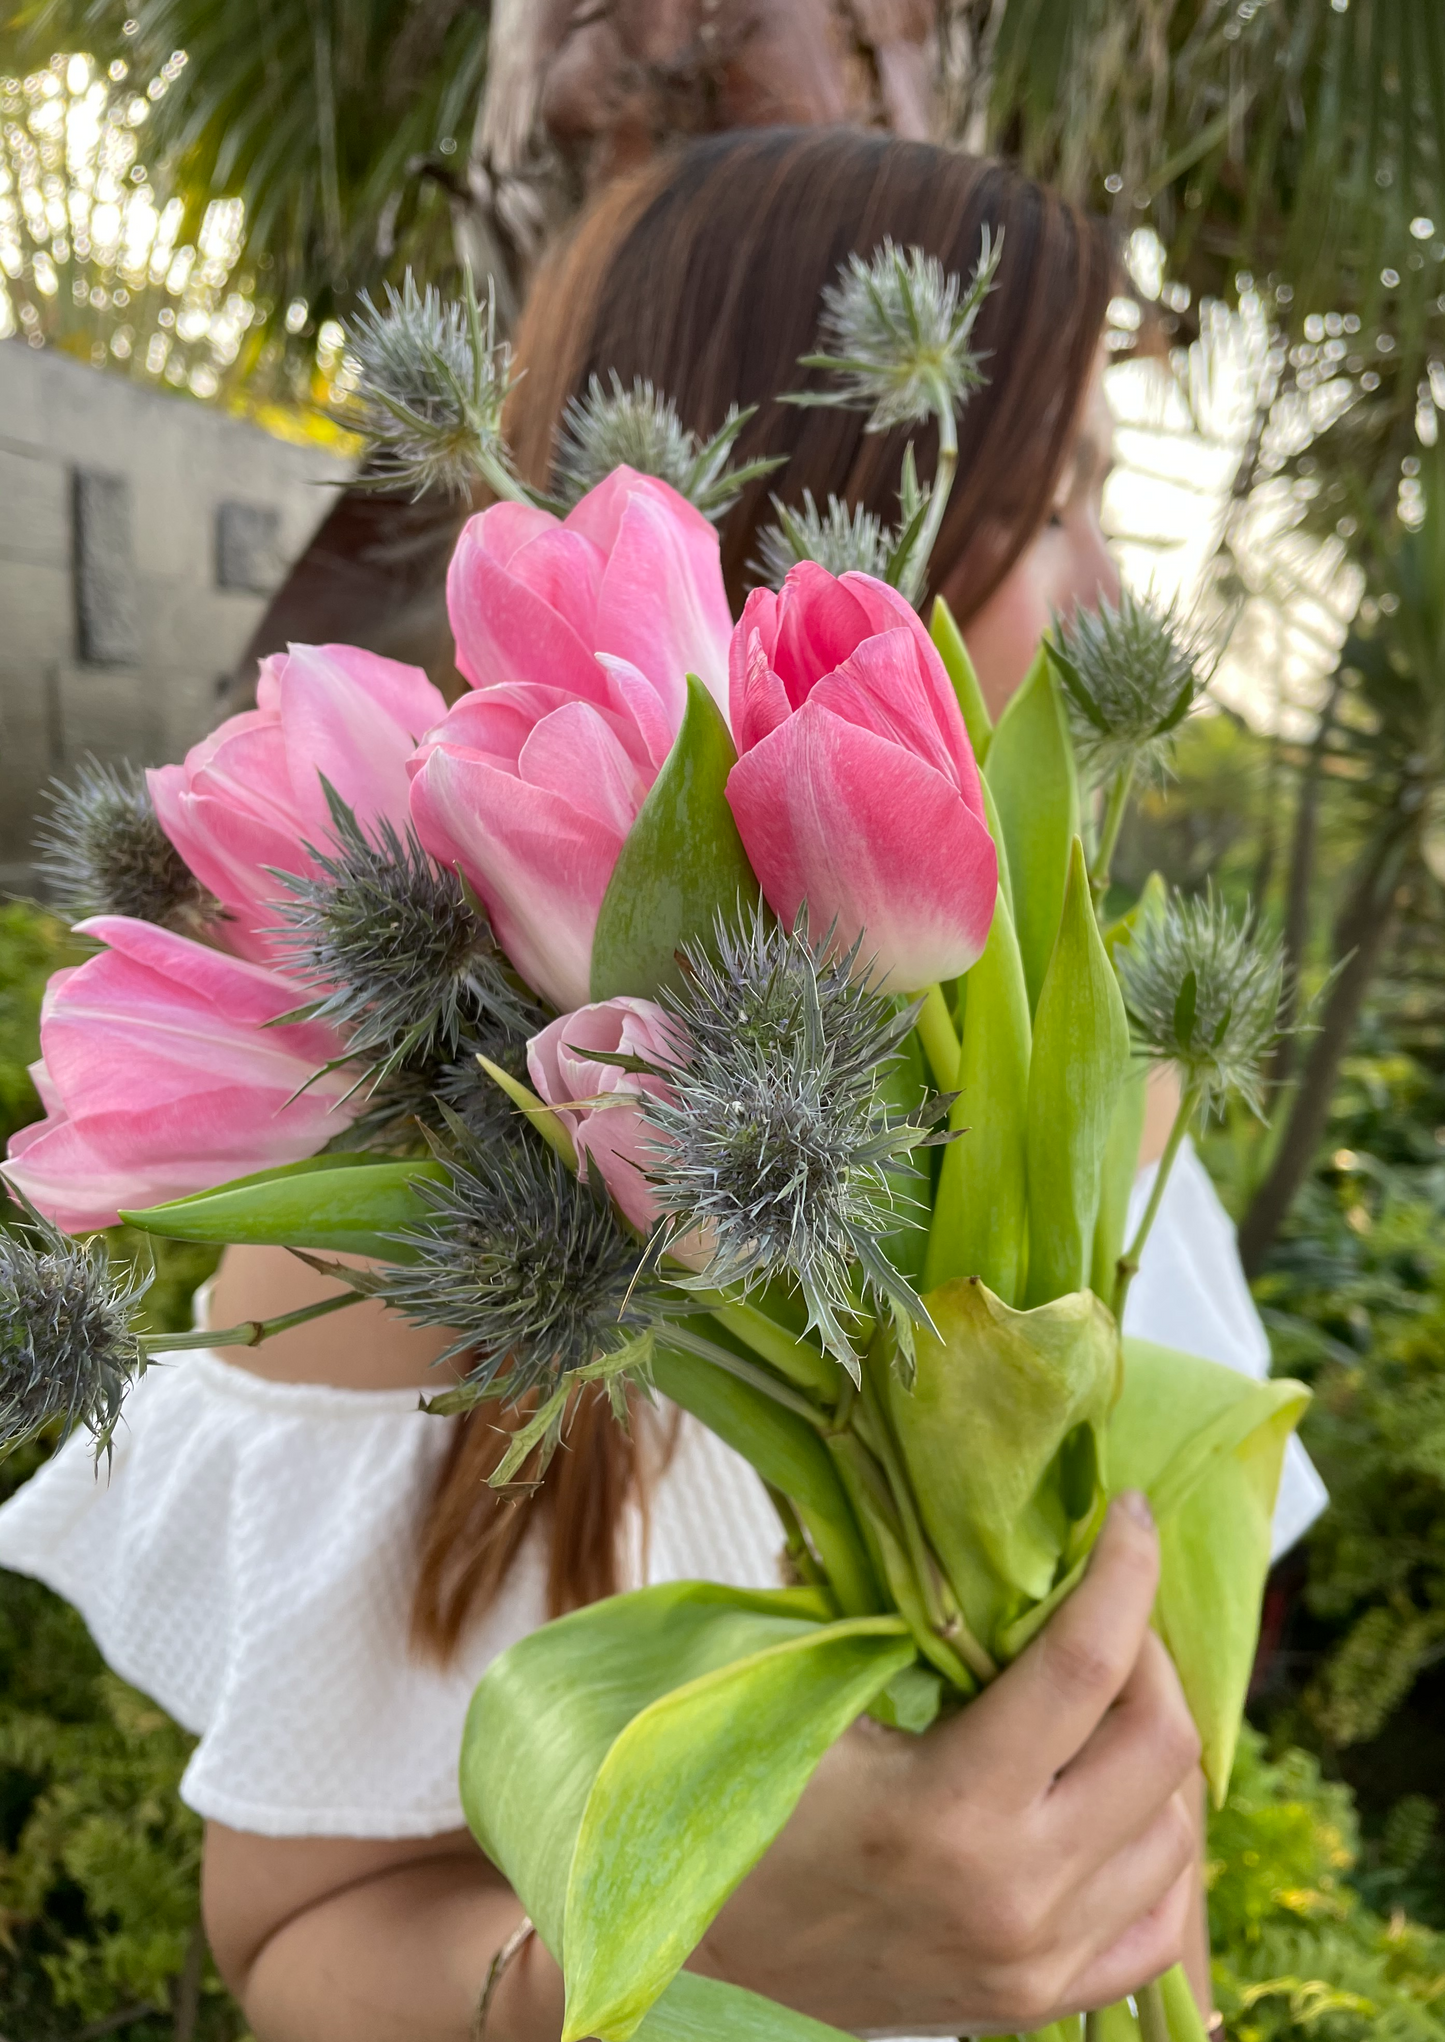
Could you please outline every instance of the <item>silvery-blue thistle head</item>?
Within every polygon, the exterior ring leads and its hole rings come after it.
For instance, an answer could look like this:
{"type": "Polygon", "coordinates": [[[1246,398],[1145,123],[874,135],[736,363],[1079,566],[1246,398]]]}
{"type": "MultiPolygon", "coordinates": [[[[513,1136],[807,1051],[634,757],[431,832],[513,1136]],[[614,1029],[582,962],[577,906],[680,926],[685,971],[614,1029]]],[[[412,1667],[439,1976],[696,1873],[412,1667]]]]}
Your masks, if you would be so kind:
{"type": "Polygon", "coordinates": [[[274,874],[285,895],[277,904],[281,934],[293,957],[287,968],[318,995],[303,1011],[343,1032],[351,1057],[368,1062],[373,1083],[403,1068],[456,1058],[465,1035],[478,1030],[526,1039],[543,1021],[494,942],[486,912],[458,874],[435,863],[408,824],[402,832],[383,817],[368,831],[322,777],[333,825],[331,849],[309,847],[320,875],[274,874]]]}
{"type": "Polygon", "coordinates": [[[828,941],[810,943],[802,918],[791,931],[758,909],[744,913],[739,927],[720,921],[712,944],[688,947],[683,990],[664,997],[685,1031],[687,1051],[665,1069],[670,1096],[642,1099],[641,1112],[656,1136],[657,1168],[648,1174],[664,1224],[653,1244],[658,1253],[697,1228],[712,1251],[706,1269],[682,1286],[752,1289],[778,1279],[794,1281],[827,1348],[856,1373],[858,1359],[848,1329],[864,1311],[886,1309],[903,1332],[928,1316],[912,1287],[894,1265],[889,1246],[915,1203],[907,1189],[914,1150],[950,1138],[935,1131],[950,1102],[937,1094],[900,1107],[889,1083],[917,1011],[870,987],[860,963],[862,939],[840,955],[828,941]]]}
{"type": "Polygon", "coordinates": [[[786,506],[776,494],[771,498],[777,521],[758,531],[759,557],[748,564],[751,572],[759,582],[779,589],[791,568],[803,560],[815,561],[835,576],[859,570],[898,588],[907,585],[930,500],[930,491],[919,484],[911,442],[904,452],[899,497],[899,523],[892,528],[861,505],[851,509],[832,494],[824,511],[819,510],[811,490],[804,489],[802,507],[786,506]]]}
{"type": "Polygon", "coordinates": [[[489,280],[485,308],[478,300],[470,271],[466,270],[461,300],[444,300],[430,284],[420,292],[408,270],[400,293],[388,284],[382,308],[363,294],[361,309],[347,329],[347,344],[357,381],[341,421],[367,440],[374,466],[373,481],[380,486],[410,488],[416,498],[433,489],[464,500],[479,479],[507,498],[521,494],[502,433],[502,410],[513,379],[509,344],[497,338],[494,294],[489,280]]]}
{"type": "Polygon", "coordinates": [[[1181,614],[1177,600],[1162,608],[1124,588],[1116,605],[1104,600],[1096,610],[1079,608],[1067,623],[1057,623],[1047,644],[1051,661],[1060,676],[1081,772],[1095,784],[1109,782],[1132,763],[1140,777],[1160,777],[1166,772],[1177,731],[1207,687],[1210,678],[1201,632],[1181,614]]]}
{"type": "Polygon", "coordinates": [[[479,1139],[456,1117],[449,1115],[446,1133],[433,1147],[448,1172],[445,1181],[418,1181],[428,1214],[398,1237],[415,1259],[386,1267],[374,1291],[415,1324],[445,1328],[453,1337],[443,1359],[470,1352],[474,1358],[459,1393],[448,1393],[445,1410],[498,1397],[515,1400],[534,1388],[550,1394],[573,1371],[619,1349],[680,1300],[642,1266],[643,1253],[618,1220],[601,1185],[580,1184],[557,1155],[532,1135],[505,1143],[479,1139]]]}
{"type": "Polygon", "coordinates": [[[832,373],[833,389],[789,396],[788,402],[832,405],[869,412],[867,430],[876,432],[958,411],[972,391],[984,383],[980,358],[970,345],[977,317],[996,275],[1004,237],[984,229],[979,259],[967,285],[919,247],[900,248],[889,238],[866,260],[854,252],[823,295],[818,351],[800,358],[800,366],[832,373]]]}
{"type": "Polygon", "coordinates": [[[81,764],[70,784],[53,779],[47,792],[48,809],[36,838],[36,872],[59,916],[72,923],[97,915],[124,915],[194,935],[221,910],[198,882],[160,826],[143,772],[131,765],[103,765],[90,758],[81,764]]]}
{"type": "Polygon", "coordinates": [[[1185,1087],[1196,1090],[1201,1119],[1221,1110],[1229,1096],[1237,1093],[1257,1116],[1263,1117],[1262,1062],[1280,1037],[1280,1007],[1285,981],[1282,943],[1263,935],[1247,918],[1233,915],[1212,891],[1195,898],[1173,897],[1159,915],[1145,920],[1116,955],[1120,983],[1137,1050],[1151,1059],[1176,1064],[1185,1087]]]}
{"type": "Polygon", "coordinates": [[[144,1352],[134,1324],[135,1307],[152,1279],[115,1268],[101,1240],[74,1240],[49,1223],[28,1201],[22,1201],[25,1217],[0,1222],[0,1454],[56,1424],[66,1433],[82,1425],[92,1434],[98,1454],[108,1450],[126,1392],[144,1365],[144,1352]]]}
{"type": "Polygon", "coordinates": [[[586,397],[569,399],[559,429],[553,484],[561,506],[569,509],[621,465],[667,482],[712,521],[720,519],[752,481],[774,471],[786,457],[763,458],[735,467],[729,465],[730,450],[757,408],[731,407],[721,429],[705,441],[683,426],[673,403],[648,380],[637,378],[628,390],[614,369],[607,389],[595,374],[590,378],[586,397]]]}

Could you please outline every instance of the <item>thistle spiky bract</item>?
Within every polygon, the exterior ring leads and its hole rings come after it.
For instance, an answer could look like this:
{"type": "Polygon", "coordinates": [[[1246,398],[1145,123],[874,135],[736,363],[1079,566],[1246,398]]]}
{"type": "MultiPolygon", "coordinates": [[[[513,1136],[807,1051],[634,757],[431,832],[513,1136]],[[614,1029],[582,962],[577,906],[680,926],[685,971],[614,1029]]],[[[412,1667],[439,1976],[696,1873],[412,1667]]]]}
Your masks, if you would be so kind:
{"type": "Polygon", "coordinates": [[[802,917],[790,931],[757,908],[732,927],[720,919],[711,945],[688,947],[683,991],[665,997],[686,1032],[687,1048],[665,1071],[671,1097],[643,1099],[640,1109],[656,1136],[657,1170],[651,1177],[664,1223],[653,1245],[659,1252],[696,1228],[712,1250],[707,1267],[697,1278],[675,1278],[681,1286],[754,1289],[780,1277],[794,1279],[827,1348],[855,1372],[858,1360],[847,1329],[871,1299],[895,1318],[903,1332],[927,1316],[911,1285],[893,1265],[885,1242],[900,1224],[901,1184],[914,1149],[949,1138],[933,1131],[950,1102],[936,1094],[908,1113],[891,1108],[883,1088],[917,1012],[868,984],[859,940],[846,952],[809,940],[802,917]]]}
{"type": "Polygon", "coordinates": [[[480,479],[502,497],[527,496],[513,472],[502,432],[502,410],[513,381],[510,346],[497,338],[494,293],[489,279],[485,308],[479,303],[470,269],[466,269],[461,300],[445,301],[430,284],[420,292],[408,270],[400,292],[388,284],[383,308],[365,294],[346,338],[359,378],[343,421],[369,442],[377,486],[410,488],[416,498],[433,488],[464,499],[480,479]]]}
{"type": "Polygon", "coordinates": [[[23,1218],[0,1226],[0,1453],[7,1452],[58,1421],[66,1434],[81,1424],[93,1435],[97,1455],[108,1450],[127,1390],[144,1366],[144,1352],[134,1324],[135,1306],[150,1284],[151,1275],[117,1270],[99,1239],[75,1240],[63,1233],[22,1198],[23,1218]]]}
{"type": "Polygon", "coordinates": [[[569,399],[559,429],[554,481],[561,504],[569,509],[620,465],[667,482],[711,520],[721,519],[750,482],[775,470],[785,457],[761,458],[734,468],[727,459],[736,439],[757,409],[731,406],[721,429],[705,441],[683,426],[673,403],[647,379],[638,378],[626,389],[615,369],[610,372],[610,390],[593,374],[585,397],[569,399]]]}
{"type": "Polygon", "coordinates": [[[479,1140],[458,1118],[448,1114],[446,1135],[433,1146],[449,1172],[447,1182],[418,1181],[429,1216],[397,1237],[416,1259],[387,1267],[376,1293],[415,1324],[446,1328],[454,1337],[442,1360],[475,1349],[476,1358],[459,1393],[449,1393],[446,1409],[497,1397],[516,1399],[533,1389],[555,1390],[565,1376],[622,1347],[669,1308],[665,1285],[642,1269],[643,1253],[619,1223],[600,1184],[581,1184],[552,1151],[530,1136],[505,1144],[479,1140]]]}
{"type": "Polygon", "coordinates": [[[97,915],[124,915],[193,934],[221,910],[192,874],[160,826],[143,772],[130,764],[104,765],[92,758],[83,761],[69,784],[53,779],[47,792],[48,811],[36,838],[36,871],[58,913],[71,923],[97,915]]]}
{"type": "Polygon", "coordinates": [[[289,897],[278,902],[282,937],[295,958],[289,968],[319,995],[304,1011],[345,1033],[352,1056],[371,1060],[373,1083],[409,1063],[420,1066],[456,1057],[465,1032],[481,1023],[518,1037],[535,1031],[542,1018],[510,973],[479,903],[457,874],[440,867],[423,848],[410,825],[400,832],[386,817],[376,820],[370,836],[323,777],[332,819],[332,851],[308,846],[321,877],[274,874],[289,897]]]}
{"type": "Polygon", "coordinates": [[[1176,599],[1163,608],[1124,589],[1116,605],[1104,599],[1096,610],[1080,608],[1067,623],[1057,623],[1048,644],[1049,656],[1061,679],[1080,769],[1094,783],[1108,781],[1130,766],[1140,775],[1158,777],[1166,771],[1174,735],[1208,684],[1200,633],[1182,616],[1176,599]]]}
{"type": "Polygon", "coordinates": [[[790,402],[833,405],[869,412],[867,430],[875,432],[957,411],[983,380],[980,358],[970,346],[974,327],[997,270],[1003,238],[984,229],[979,258],[967,285],[919,247],[900,248],[888,237],[869,258],[851,254],[837,281],[825,289],[817,352],[800,358],[800,366],[831,372],[837,380],[834,389],[790,395],[790,402]]]}
{"type": "Polygon", "coordinates": [[[801,561],[814,560],[835,576],[857,570],[882,578],[885,574],[893,536],[879,517],[862,506],[851,508],[830,495],[825,512],[818,509],[811,490],[804,489],[802,507],[788,507],[776,495],[772,499],[777,521],[758,531],[758,558],[750,567],[760,581],[779,589],[789,570],[801,561]]]}
{"type": "Polygon", "coordinates": [[[1238,1093],[1258,1116],[1263,1117],[1262,1062],[1280,1034],[1279,1013],[1285,978],[1282,944],[1261,934],[1247,918],[1233,916],[1212,890],[1202,897],[1172,899],[1162,914],[1144,921],[1117,958],[1122,990],[1138,1050],[1149,1058],[1177,1064],[1187,1090],[1195,1091],[1203,1118],[1220,1109],[1229,1094],[1238,1093]]]}

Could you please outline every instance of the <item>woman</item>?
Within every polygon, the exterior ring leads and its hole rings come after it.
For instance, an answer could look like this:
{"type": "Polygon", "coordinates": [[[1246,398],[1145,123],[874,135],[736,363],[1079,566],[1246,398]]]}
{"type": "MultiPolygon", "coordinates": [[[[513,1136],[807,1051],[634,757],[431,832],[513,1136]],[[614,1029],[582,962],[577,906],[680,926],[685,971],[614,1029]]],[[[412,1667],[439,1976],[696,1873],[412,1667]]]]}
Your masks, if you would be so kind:
{"type": "MultiPolygon", "coordinates": [[[[696,1427],[640,1423],[630,1443],[597,1401],[582,1408],[539,1500],[500,1508],[482,1483],[504,1445],[505,1414],[487,1410],[450,1429],[414,1411],[440,1345],[363,1307],[268,1343],[240,1368],[203,1353],[140,1384],[109,1488],[93,1484],[82,1447],[69,1447],[0,1520],[0,1560],[38,1574],[79,1604],[111,1662],[202,1734],[185,1793],[207,1820],[204,1909],[215,1953],[262,2042],[464,2042],[493,1958],[508,1951],[487,2015],[493,2042],[547,2042],[561,2029],[560,1975],[536,1941],[516,1943],[520,1906],[461,1829],[454,1777],[466,1698],[488,1660],[543,1617],[642,1577],[661,1579],[700,1574],[753,1585],[775,1579],[776,1530],[752,1473],[696,1427]]],[[[963,415],[961,477],[934,562],[996,708],[1009,696],[1052,612],[1114,590],[1098,516],[1106,439],[1096,360],[1114,266],[1104,231],[1013,174],[922,146],[828,132],[717,138],[614,187],[540,278],[521,342],[529,369],[512,421],[521,461],[541,476],[562,402],[595,370],[652,375],[697,426],[715,426],[731,402],[763,402],[750,442],[792,455],[787,492],[835,490],[890,516],[900,448],[844,413],[791,411],[770,402],[811,342],[820,291],[849,250],[920,241],[957,270],[972,265],[983,224],[1005,229],[1007,260],[978,328],[991,382],[963,415]]],[[[729,1903],[693,1962],[854,2031],[924,2034],[1033,2029],[1067,2011],[1112,2001],[1186,1952],[1207,1991],[1197,1887],[1197,1742],[1172,1669],[1148,1624],[1158,1552],[1143,1498],[1116,1502],[1085,1583],[1027,1654],[961,1717],[915,1740],[860,1724],[828,1756],[778,1843],[729,1903]]],[[[286,1256],[231,1250],[213,1287],[211,1324],[284,1311],[310,1294],[305,1272],[286,1256]]],[[[756,489],[726,524],[723,561],[736,594],[768,505],[756,489]]],[[[1235,1265],[1193,1279],[1200,1294],[1243,1289],[1235,1265]]],[[[1154,1267],[1169,1253],[1164,1225],[1149,1244],[1154,1267]]]]}

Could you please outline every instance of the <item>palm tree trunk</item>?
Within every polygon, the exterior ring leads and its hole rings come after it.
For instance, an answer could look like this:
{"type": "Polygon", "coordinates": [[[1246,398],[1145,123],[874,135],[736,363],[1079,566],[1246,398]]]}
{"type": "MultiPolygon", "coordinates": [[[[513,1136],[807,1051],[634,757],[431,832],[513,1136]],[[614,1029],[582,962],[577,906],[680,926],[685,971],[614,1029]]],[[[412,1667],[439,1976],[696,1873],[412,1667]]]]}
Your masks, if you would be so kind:
{"type": "Polygon", "coordinates": [[[1274,1160],[1239,1229],[1239,1248],[1247,1276],[1256,1276],[1314,1159],[1325,1130],[1339,1069],[1393,925],[1397,879],[1413,842],[1413,832],[1406,837],[1394,832],[1372,848],[1337,926],[1335,953],[1344,960],[1331,987],[1274,1160]]]}
{"type": "MultiPolygon", "coordinates": [[[[1309,938],[1309,915],[1316,850],[1318,814],[1323,762],[1345,682],[1337,672],[1300,780],[1290,866],[1283,937],[1286,978],[1284,1021],[1292,1023],[1298,1012],[1300,978],[1309,938]]],[[[1286,1033],[1273,1057],[1270,1075],[1274,1086],[1282,1087],[1293,1073],[1297,1037],[1286,1033]]]]}

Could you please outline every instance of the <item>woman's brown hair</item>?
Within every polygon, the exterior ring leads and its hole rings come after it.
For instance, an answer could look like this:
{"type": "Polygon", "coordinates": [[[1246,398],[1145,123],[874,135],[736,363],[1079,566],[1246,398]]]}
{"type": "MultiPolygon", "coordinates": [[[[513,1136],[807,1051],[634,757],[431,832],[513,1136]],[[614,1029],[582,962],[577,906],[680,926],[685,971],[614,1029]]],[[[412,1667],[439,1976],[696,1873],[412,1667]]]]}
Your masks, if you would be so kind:
{"type": "MultiPolygon", "coordinates": [[[[508,433],[521,473],[546,485],[563,408],[593,377],[647,378],[673,401],[685,426],[704,435],[720,427],[731,405],[759,407],[737,444],[738,460],[785,453],[788,466],[749,488],[721,526],[723,571],[736,612],[772,491],[796,505],[808,489],[821,506],[830,493],[893,522],[906,433],[867,434],[862,415],[778,401],[804,381],[796,359],[814,347],[821,294],[851,252],[868,255],[886,238],[934,253],[948,270],[970,273],[985,231],[1004,234],[1003,261],[974,333],[988,382],[961,415],[958,476],[931,564],[934,587],[946,584],[962,622],[981,606],[1046,519],[1093,369],[1117,268],[1107,228],[1017,172],[930,146],[847,129],[742,131],[699,140],[614,183],[587,211],[538,272],[516,337],[521,379],[509,404],[508,433]]],[[[417,1645],[445,1657],[472,1615],[492,1600],[539,1512],[549,1525],[548,1608],[555,1615],[619,1587],[619,1541],[627,1503],[643,1501],[660,1436],[649,1411],[627,1433],[612,1419],[605,1397],[584,1394],[544,1485],[518,1502],[499,1501],[486,1485],[509,1441],[517,1416],[491,1404],[459,1423],[427,1516],[413,1630],[417,1645]]],[[[927,431],[915,442],[921,477],[930,476],[937,446],[927,431]]]]}

